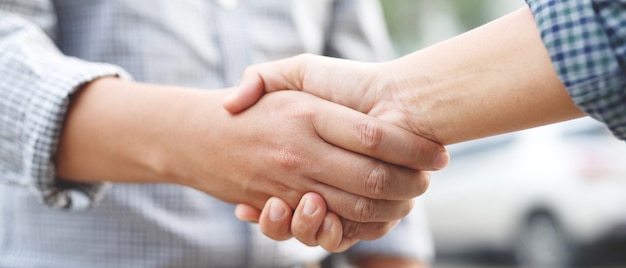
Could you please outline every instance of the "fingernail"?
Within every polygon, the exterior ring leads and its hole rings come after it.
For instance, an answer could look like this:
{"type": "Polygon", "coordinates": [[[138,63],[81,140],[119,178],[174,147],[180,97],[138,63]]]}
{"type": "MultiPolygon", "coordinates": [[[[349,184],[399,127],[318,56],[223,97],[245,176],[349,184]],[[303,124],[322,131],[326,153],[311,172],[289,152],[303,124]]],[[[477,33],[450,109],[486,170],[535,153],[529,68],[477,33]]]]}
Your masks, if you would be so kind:
{"type": "Polygon", "coordinates": [[[439,170],[444,168],[448,165],[449,161],[449,154],[447,151],[443,151],[438,153],[433,162],[432,167],[435,170],[439,170]]]}
{"type": "Polygon", "coordinates": [[[278,221],[283,218],[286,213],[285,209],[281,206],[280,205],[275,203],[271,203],[270,206],[270,208],[269,217],[271,221],[278,221]]]}
{"type": "Polygon", "coordinates": [[[331,220],[327,217],[325,217],[322,226],[322,231],[327,232],[329,232],[331,230],[332,224],[332,220],[331,220]]]}
{"type": "Polygon", "coordinates": [[[314,203],[309,201],[309,199],[308,197],[305,201],[303,211],[302,211],[304,215],[309,216],[313,215],[317,209],[317,207],[314,203]]]}
{"type": "Polygon", "coordinates": [[[242,211],[242,208],[240,206],[236,206],[235,211],[234,210],[235,215],[239,220],[243,221],[247,220],[245,219],[245,215],[242,211]]]}

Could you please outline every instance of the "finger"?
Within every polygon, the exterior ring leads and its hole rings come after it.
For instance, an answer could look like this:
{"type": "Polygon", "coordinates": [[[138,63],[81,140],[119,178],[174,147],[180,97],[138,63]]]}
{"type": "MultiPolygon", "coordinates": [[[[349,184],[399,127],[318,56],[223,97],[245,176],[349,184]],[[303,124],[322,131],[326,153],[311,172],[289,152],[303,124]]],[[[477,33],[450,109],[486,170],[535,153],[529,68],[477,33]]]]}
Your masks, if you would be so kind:
{"type": "Polygon", "coordinates": [[[369,103],[363,95],[369,87],[367,81],[373,81],[371,73],[370,64],[343,59],[310,54],[303,54],[274,62],[256,65],[251,67],[248,71],[258,73],[261,77],[264,83],[264,92],[272,92],[282,90],[296,90],[303,91],[316,96],[363,112],[360,108],[366,103],[369,103]]]}
{"type": "Polygon", "coordinates": [[[399,220],[388,222],[366,223],[357,223],[341,219],[334,213],[329,211],[326,215],[323,223],[316,236],[317,243],[329,252],[342,252],[348,249],[361,240],[371,240],[378,239],[390,232],[399,222],[399,220]],[[351,233],[347,235],[346,231],[351,233]]]}
{"type": "Polygon", "coordinates": [[[246,72],[245,72],[239,85],[227,96],[222,101],[222,106],[229,112],[234,114],[242,111],[248,108],[257,102],[261,97],[264,92],[264,85],[263,81],[257,72],[251,70],[246,72]]]}
{"type": "Polygon", "coordinates": [[[293,236],[303,243],[310,246],[320,245],[325,249],[332,252],[338,252],[346,250],[360,240],[370,240],[377,239],[383,236],[393,229],[399,221],[383,222],[359,223],[344,219],[345,225],[342,221],[335,213],[328,211],[324,199],[319,194],[310,192],[304,195],[293,216],[291,226],[291,232],[293,236]]]}
{"type": "Polygon", "coordinates": [[[254,65],[246,68],[239,84],[229,95],[222,100],[222,106],[231,113],[238,113],[248,108],[257,102],[264,93],[282,90],[302,90],[301,72],[305,71],[306,64],[301,64],[303,57],[293,57],[268,63],[254,65]]]}
{"type": "Polygon", "coordinates": [[[326,204],[323,198],[319,194],[313,193],[308,193],[304,195],[294,213],[291,224],[291,232],[293,236],[303,243],[309,246],[317,246],[318,244],[316,239],[316,235],[324,220],[326,213],[326,204]]]}
{"type": "Polygon", "coordinates": [[[267,202],[261,213],[259,224],[260,230],[267,236],[278,241],[288,239],[292,237],[290,230],[291,221],[292,217],[291,208],[286,202],[279,198],[271,197],[267,202]]]}
{"type": "Polygon", "coordinates": [[[405,217],[412,209],[415,203],[411,200],[395,200],[373,199],[354,194],[323,184],[312,185],[312,191],[320,194],[326,202],[327,210],[335,212],[341,217],[351,221],[367,223],[372,222],[387,222],[396,220],[405,217]]]}
{"type": "Polygon", "coordinates": [[[326,250],[330,252],[342,252],[348,249],[359,241],[359,240],[356,236],[348,238],[343,237],[343,232],[341,220],[339,218],[336,214],[332,212],[328,212],[325,216],[322,226],[319,230],[317,234],[316,238],[320,246],[326,250]]]}
{"type": "Polygon", "coordinates": [[[314,126],[319,135],[326,141],[343,148],[379,159],[386,162],[418,170],[435,170],[446,164],[448,160],[448,155],[445,148],[440,144],[414,134],[393,124],[359,113],[339,111],[347,108],[335,105],[327,105],[337,111],[333,113],[319,113],[319,116],[315,117],[314,126]]]}
{"type": "Polygon", "coordinates": [[[394,228],[395,228],[400,221],[400,219],[392,221],[384,222],[357,222],[341,218],[341,223],[343,228],[342,232],[344,239],[349,238],[357,238],[361,240],[373,240],[378,239],[382,237],[388,233],[394,228]]]}
{"type": "MultiPolygon", "coordinates": [[[[411,199],[420,195],[426,191],[430,180],[430,173],[425,171],[418,171],[386,163],[375,159],[338,148],[330,144],[320,143],[312,145],[319,149],[311,152],[313,159],[318,159],[310,170],[305,175],[315,180],[353,194],[351,200],[357,206],[358,196],[368,199],[375,199],[394,200],[398,201],[411,199]]],[[[332,208],[336,212],[340,212],[332,208]]]]}
{"type": "MultiPolygon", "coordinates": [[[[393,158],[409,150],[403,145],[399,145],[391,139],[383,138],[384,142],[392,145],[381,145],[380,148],[371,151],[383,151],[387,157],[381,157],[382,154],[372,153],[383,159],[382,161],[360,153],[353,153],[358,150],[365,151],[362,146],[356,145],[360,139],[358,131],[349,132],[354,129],[346,126],[359,124],[358,122],[367,122],[374,119],[345,107],[305,95],[309,98],[313,98],[317,102],[316,109],[320,109],[310,116],[312,125],[316,132],[322,139],[311,145],[310,158],[318,160],[306,164],[313,167],[304,174],[313,179],[357,195],[374,199],[403,200],[410,199],[422,194],[427,188],[429,181],[429,173],[402,167],[395,164],[391,164],[389,159],[397,159],[401,163],[403,159],[393,158]]],[[[383,130],[383,122],[377,121],[374,132],[399,131],[406,134],[403,129],[387,124],[383,130]]],[[[426,145],[433,145],[438,149],[443,147],[429,141],[426,145]]],[[[374,136],[385,136],[385,134],[374,134],[374,136]]],[[[407,138],[417,137],[411,134],[407,138]]],[[[344,215],[333,209],[342,216],[344,215]]],[[[401,139],[405,137],[397,137],[401,139]]]]}
{"type": "MultiPolygon", "coordinates": [[[[263,94],[281,90],[301,90],[325,99],[333,100],[332,93],[337,93],[332,91],[336,87],[324,87],[323,81],[316,81],[316,77],[312,79],[320,86],[315,86],[307,88],[303,85],[306,73],[309,73],[308,69],[319,70],[323,70],[325,66],[335,65],[335,59],[321,56],[316,56],[307,54],[303,54],[293,57],[268,63],[252,65],[245,70],[240,83],[231,94],[226,97],[222,102],[223,107],[228,111],[232,113],[240,112],[248,108],[258,101],[263,94]]],[[[334,101],[341,101],[349,98],[342,98],[334,101]]],[[[313,72],[314,76],[318,76],[318,72],[313,72]]],[[[346,70],[339,68],[333,68],[337,70],[346,70]]],[[[320,73],[322,80],[324,75],[320,73]]],[[[343,101],[341,104],[346,105],[343,101]]]]}
{"type": "Polygon", "coordinates": [[[238,204],[235,209],[235,215],[239,220],[244,221],[256,223],[258,223],[261,213],[261,211],[249,205],[243,204],[238,204]]]}
{"type": "Polygon", "coordinates": [[[322,63],[326,57],[320,56],[315,56],[308,54],[304,54],[296,56],[272,62],[254,65],[247,68],[244,73],[243,78],[247,79],[255,76],[261,80],[263,85],[261,91],[266,93],[284,90],[297,90],[302,91],[306,90],[307,92],[318,96],[324,98],[324,95],[320,94],[317,88],[305,89],[303,85],[304,75],[310,68],[317,69],[322,66],[322,63]]]}
{"type": "Polygon", "coordinates": [[[359,222],[381,222],[399,219],[407,215],[413,207],[413,203],[411,199],[422,194],[428,187],[431,173],[412,170],[381,162],[365,156],[340,149],[327,143],[320,142],[310,145],[318,149],[311,152],[311,159],[319,159],[308,167],[304,175],[321,183],[311,184],[307,190],[321,194],[326,202],[328,209],[347,219],[359,222]]]}
{"type": "Polygon", "coordinates": [[[282,90],[299,90],[347,107],[366,113],[370,110],[376,101],[377,89],[382,82],[377,76],[380,72],[380,64],[359,62],[355,61],[311,54],[302,54],[293,57],[269,63],[259,64],[248,68],[246,72],[255,73],[259,75],[264,82],[264,92],[272,92],[282,90]]]}

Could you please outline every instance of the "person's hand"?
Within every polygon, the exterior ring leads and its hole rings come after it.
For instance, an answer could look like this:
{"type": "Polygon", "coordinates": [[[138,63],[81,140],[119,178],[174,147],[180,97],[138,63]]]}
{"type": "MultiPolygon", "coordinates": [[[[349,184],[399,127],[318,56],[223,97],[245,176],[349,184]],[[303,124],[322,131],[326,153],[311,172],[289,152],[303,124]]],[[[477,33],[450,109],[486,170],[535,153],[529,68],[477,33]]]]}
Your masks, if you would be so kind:
{"type": "MultiPolygon", "coordinates": [[[[262,100],[247,111],[233,116],[228,114],[216,139],[221,141],[212,152],[180,159],[181,165],[185,162],[204,163],[193,175],[197,178],[193,186],[227,202],[247,203],[261,209],[270,196],[278,196],[294,207],[306,192],[314,191],[321,194],[332,211],[351,221],[376,223],[379,227],[383,223],[401,218],[411,210],[412,206],[410,199],[423,193],[428,184],[428,173],[416,171],[443,149],[438,145],[390,124],[344,107],[300,92],[291,91],[278,93],[262,100]],[[217,181],[205,181],[206,177],[220,177],[217,181]],[[381,161],[364,155],[372,155],[388,162],[381,161]],[[214,152],[222,155],[212,156],[214,152]]],[[[183,147],[199,147],[195,142],[183,147]]]]}
{"type": "MultiPolygon", "coordinates": [[[[237,90],[223,101],[224,108],[233,113],[240,112],[253,104],[266,92],[292,89],[301,90],[338,103],[398,125],[408,130],[416,131],[415,127],[411,125],[409,109],[403,109],[400,92],[382,82],[378,74],[383,71],[384,65],[359,63],[350,61],[311,55],[303,55],[280,61],[252,66],[247,69],[237,90]]],[[[332,237],[329,232],[322,232],[322,223],[334,226],[342,224],[331,211],[324,215],[325,207],[321,198],[313,198],[314,203],[321,212],[313,215],[304,215],[301,209],[296,209],[293,218],[285,217],[283,221],[270,221],[264,209],[262,213],[244,204],[240,204],[235,212],[240,219],[259,223],[265,234],[274,239],[282,239],[293,235],[307,245],[321,245],[327,249],[337,241],[337,237],[332,237]]],[[[443,168],[450,159],[443,149],[438,157],[420,167],[425,170],[437,170],[443,168]]],[[[357,241],[345,233],[340,243],[343,248],[357,241]]],[[[266,208],[280,203],[280,199],[275,198],[268,201],[266,208]]],[[[311,201],[311,194],[307,197],[302,197],[300,208],[306,200],[311,201]]]]}
{"type": "MultiPolygon", "coordinates": [[[[222,104],[225,109],[232,113],[238,113],[253,105],[265,93],[283,90],[299,90],[348,107],[377,118],[393,123],[414,133],[424,136],[431,136],[426,124],[416,124],[424,120],[418,120],[409,105],[416,102],[412,99],[415,95],[414,85],[402,85],[405,80],[415,80],[414,71],[396,66],[391,66],[392,62],[386,63],[366,63],[308,54],[305,54],[274,62],[254,65],[246,69],[236,90],[224,99],[222,104]]],[[[448,162],[448,155],[443,151],[437,161],[430,162],[429,170],[437,170],[446,166],[448,162]]],[[[423,82],[428,85],[428,80],[423,82]]]]}
{"type": "Polygon", "coordinates": [[[224,100],[223,105],[229,111],[235,113],[251,105],[265,92],[289,89],[301,90],[394,123],[414,133],[445,145],[481,138],[581,117],[585,114],[578,108],[555,70],[548,51],[543,43],[531,10],[523,8],[471,31],[392,61],[378,64],[369,64],[309,55],[300,56],[272,63],[253,66],[247,70],[237,92],[224,100]]]}
{"type": "Polygon", "coordinates": [[[238,218],[245,221],[258,222],[262,232],[272,238],[278,240],[288,239],[294,236],[304,244],[311,246],[319,245],[331,252],[340,252],[345,251],[361,239],[376,238],[389,232],[399,221],[394,221],[380,226],[381,229],[376,230],[376,235],[368,235],[366,229],[376,226],[370,223],[359,223],[342,219],[336,214],[327,210],[327,206],[322,196],[312,191],[304,195],[294,211],[291,205],[279,198],[273,197],[268,200],[262,211],[247,205],[238,205],[235,212],[238,218]],[[342,230],[346,226],[346,231],[342,230]]]}
{"type": "MultiPolygon", "coordinates": [[[[297,207],[295,214],[318,220],[315,224],[304,224],[295,231],[326,224],[320,233],[322,246],[331,251],[343,251],[360,239],[376,239],[387,233],[397,220],[409,212],[413,203],[411,199],[424,191],[428,183],[428,173],[417,170],[431,167],[432,160],[443,148],[437,144],[412,134],[402,129],[336,104],[328,102],[300,92],[283,92],[278,95],[269,96],[247,111],[234,116],[234,120],[245,120],[250,122],[234,124],[248,127],[251,131],[239,130],[243,133],[254,133],[253,137],[233,133],[230,138],[235,144],[224,144],[228,148],[247,148],[237,158],[254,157],[247,161],[237,161],[241,166],[236,165],[232,171],[224,170],[229,174],[250,178],[254,178],[254,182],[246,182],[246,197],[263,194],[259,200],[266,201],[270,194],[285,199],[285,203],[272,199],[266,205],[261,218],[268,222],[284,223],[292,217],[291,208],[296,206],[305,192],[320,193],[320,198],[307,194],[297,207]],[[363,154],[385,159],[393,165],[363,155],[363,154]],[[333,143],[353,151],[347,151],[325,143],[333,143]],[[328,203],[328,207],[333,213],[326,215],[326,207],[324,200],[328,203]],[[335,212],[345,221],[339,224],[339,219],[335,212]],[[249,153],[260,149],[267,152],[249,153]],[[254,174],[244,174],[250,169],[254,174]],[[347,239],[341,240],[343,234],[347,239]]],[[[263,232],[277,234],[272,238],[281,239],[288,238],[276,228],[263,232]]],[[[231,199],[232,195],[221,197],[230,202],[246,203],[231,199]]],[[[262,206],[257,203],[252,205],[258,208],[262,206]]],[[[301,223],[297,219],[294,224],[301,223]]]]}

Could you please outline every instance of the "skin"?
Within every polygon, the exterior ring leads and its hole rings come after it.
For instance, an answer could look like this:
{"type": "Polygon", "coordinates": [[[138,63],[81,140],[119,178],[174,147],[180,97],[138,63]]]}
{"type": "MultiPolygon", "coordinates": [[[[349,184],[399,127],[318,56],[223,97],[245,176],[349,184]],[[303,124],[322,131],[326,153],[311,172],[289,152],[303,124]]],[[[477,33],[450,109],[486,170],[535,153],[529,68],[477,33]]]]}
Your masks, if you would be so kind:
{"type": "MultiPolygon", "coordinates": [[[[307,55],[298,56],[277,62],[253,66],[248,69],[237,91],[224,100],[223,107],[234,114],[245,109],[256,102],[264,92],[293,89],[302,91],[321,97],[393,123],[409,131],[445,145],[548,124],[584,116],[571,99],[552,66],[550,58],[543,44],[531,12],[528,8],[524,8],[462,35],[386,63],[364,63],[307,55]]],[[[319,222],[332,221],[332,226],[341,225],[341,221],[331,216],[322,221],[316,217],[306,217],[297,211],[289,221],[285,219],[272,220],[259,213],[260,218],[253,218],[254,209],[241,204],[237,211],[244,220],[258,221],[269,237],[292,235],[308,244],[324,246],[328,241],[335,242],[337,238],[323,237],[332,233],[314,232],[320,228],[319,222]]],[[[303,198],[302,202],[314,200],[313,205],[324,210],[322,199],[303,198]]],[[[270,199],[268,203],[283,203],[281,199],[270,199]]]]}
{"type": "Polygon", "coordinates": [[[67,180],[86,182],[147,183],[171,183],[193,187],[226,202],[248,204],[256,210],[260,210],[271,196],[280,197],[286,208],[296,206],[306,192],[317,192],[327,207],[341,217],[348,229],[329,231],[349,234],[352,239],[372,239],[382,236],[391,229],[395,221],[409,213],[413,205],[411,199],[423,193],[428,184],[428,172],[419,171],[432,169],[436,154],[446,152],[441,145],[413,134],[392,124],[301,92],[283,92],[264,99],[246,112],[233,115],[222,109],[220,102],[230,92],[226,90],[203,90],[128,82],[112,77],[104,77],[87,84],[72,98],[55,160],[57,176],[67,180]]]}

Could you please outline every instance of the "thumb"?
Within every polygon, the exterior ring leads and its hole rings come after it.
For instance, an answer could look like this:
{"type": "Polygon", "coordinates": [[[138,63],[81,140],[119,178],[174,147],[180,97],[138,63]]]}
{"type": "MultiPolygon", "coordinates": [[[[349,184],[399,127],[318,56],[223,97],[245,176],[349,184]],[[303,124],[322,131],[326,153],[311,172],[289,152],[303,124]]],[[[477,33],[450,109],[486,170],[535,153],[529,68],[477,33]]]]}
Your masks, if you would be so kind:
{"type": "Polygon", "coordinates": [[[246,72],[242,78],[238,86],[227,96],[222,100],[222,105],[224,109],[233,114],[238,113],[248,108],[257,102],[260,98],[264,91],[264,83],[258,73],[254,72],[246,72]]]}
{"type": "Polygon", "coordinates": [[[281,90],[303,90],[302,81],[302,75],[310,64],[316,63],[313,56],[304,54],[289,58],[268,63],[254,65],[247,68],[244,73],[240,82],[233,92],[222,100],[222,105],[228,112],[233,113],[241,112],[256,103],[265,92],[271,92],[281,90]]]}

